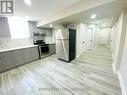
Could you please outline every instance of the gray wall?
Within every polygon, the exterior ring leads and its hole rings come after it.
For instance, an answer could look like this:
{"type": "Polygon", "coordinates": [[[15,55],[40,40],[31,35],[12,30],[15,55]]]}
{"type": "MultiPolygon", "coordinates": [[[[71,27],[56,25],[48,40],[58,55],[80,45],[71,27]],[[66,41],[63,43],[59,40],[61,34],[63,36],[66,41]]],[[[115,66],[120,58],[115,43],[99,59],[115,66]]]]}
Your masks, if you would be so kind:
{"type": "Polygon", "coordinates": [[[3,17],[0,17],[0,38],[3,37],[11,38],[9,37],[11,37],[9,27],[7,18],[3,17]]]}

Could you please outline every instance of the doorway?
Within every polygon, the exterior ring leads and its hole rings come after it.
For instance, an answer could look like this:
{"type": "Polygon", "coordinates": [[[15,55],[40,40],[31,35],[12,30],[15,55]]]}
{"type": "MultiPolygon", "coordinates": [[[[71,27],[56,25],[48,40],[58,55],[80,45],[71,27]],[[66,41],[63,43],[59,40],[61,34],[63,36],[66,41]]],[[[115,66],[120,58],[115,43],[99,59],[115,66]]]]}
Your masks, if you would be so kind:
{"type": "Polygon", "coordinates": [[[102,44],[108,46],[109,46],[110,42],[110,35],[111,29],[109,28],[100,28],[100,31],[98,31],[98,44],[102,44]]]}
{"type": "Polygon", "coordinates": [[[88,39],[87,43],[88,45],[87,49],[92,49],[93,45],[93,28],[88,28],[88,34],[87,35],[88,39]]]}

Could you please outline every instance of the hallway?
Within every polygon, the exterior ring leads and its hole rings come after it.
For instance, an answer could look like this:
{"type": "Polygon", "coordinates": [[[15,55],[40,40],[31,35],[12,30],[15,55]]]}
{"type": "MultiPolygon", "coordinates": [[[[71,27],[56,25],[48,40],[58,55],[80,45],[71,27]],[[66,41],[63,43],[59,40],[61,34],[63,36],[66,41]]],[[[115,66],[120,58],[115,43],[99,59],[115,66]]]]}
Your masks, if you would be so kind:
{"type": "Polygon", "coordinates": [[[41,60],[35,61],[29,64],[27,64],[18,68],[8,71],[4,73],[0,74],[0,95],[122,95],[121,92],[117,76],[113,74],[112,67],[112,58],[110,50],[103,45],[99,45],[96,49],[83,53],[81,56],[70,63],[66,63],[61,61],[56,58],[56,55],[53,55],[47,58],[41,60]]]}

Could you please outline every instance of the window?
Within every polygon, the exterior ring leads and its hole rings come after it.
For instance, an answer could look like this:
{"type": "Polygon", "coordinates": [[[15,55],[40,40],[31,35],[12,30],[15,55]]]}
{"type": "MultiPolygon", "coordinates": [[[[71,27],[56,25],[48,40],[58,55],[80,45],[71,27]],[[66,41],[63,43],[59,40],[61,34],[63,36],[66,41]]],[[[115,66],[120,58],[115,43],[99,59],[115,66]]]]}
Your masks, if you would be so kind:
{"type": "Polygon", "coordinates": [[[9,17],[8,20],[10,31],[10,32],[12,39],[16,39],[29,38],[30,34],[29,35],[28,21],[26,19],[19,17],[9,17]]]}

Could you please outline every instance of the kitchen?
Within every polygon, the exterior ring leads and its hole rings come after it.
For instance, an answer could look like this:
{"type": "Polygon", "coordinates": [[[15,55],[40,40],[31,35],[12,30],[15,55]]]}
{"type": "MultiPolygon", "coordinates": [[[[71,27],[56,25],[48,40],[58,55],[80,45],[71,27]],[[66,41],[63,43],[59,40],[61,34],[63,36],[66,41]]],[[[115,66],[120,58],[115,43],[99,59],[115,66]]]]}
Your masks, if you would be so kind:
{"type": "Polygon", "coordinates": [[[30,30],[30,34],[32,37],[34,45],[38,45],[39,46],[40,56],[44,58],[45,57],[49,55],[54,54],[56,53],[55,46],[55,42],[56,44],[55,39],[56,39],[55,36],[55,29],[51,27],[49,28],[36,27],[36,22],[28,21],[29,28],[30,30]]]}
{"type": "Polygon", "coordinates": [[[0,95],[126,95],[127,89],[127,77],[126,79],[127,73],[126,74],[127,61],[126,59],[127,55],[127,8],[127,0],[96,0],[96,2],[92,0],[0,0],[0,95]]]}
{"type": "Polygon", "coordinates": [[[52,24],[48,27],[37,27],[37,26],[36,22],[32,21],[31,21],[25,17],[17,17],[13,16],[15,17],[0,17],[0,27],[1,31],[0,36],[0,63],[0,71],[1,73],[26,64],[34,61],[48,57],[54,54],[58,55],[57,56],[56,58],[63,61],[68,62],[69,62],[75,59],[76,55],[76,25],[74,24],[69,24],[65,26],[63,25],[59,26],[59,28],[53,28],[52,24]]]}
{"type": "Polygon", "coordinates": [[[12,18],[1,17],[0,20],[0,27],[1,31],[0,36],[0,60],[1,62],[0,63],[4,63],[5,64],[0,64],[0,72],[4,72],[11,69],[27,63],[34,61],[38,59],[44,58],[56,53],[55,46],[55,35],[54,31],[52,27],[50,28],[40,28],[36,27],[36,23],[31,21],[29,21],[23,18],[14,18],[16,19],[12,18]],[[20,34],[20,32],[26,32],[27,29],[29,35],[27,37],[26,35],[28,34],[24,33],[25,35],[20,34]],[[11,22],[14,22],[18,24],[14,24],[11,22]],[[29,27],[26,27],[27,25],[29,27]],[[23,27],[24,25],[25,27],[23,27]],[[11,32],[12,31],[14,32],[11,32]],[[18,32],[15,32],[16,31],[18,32]]]}

